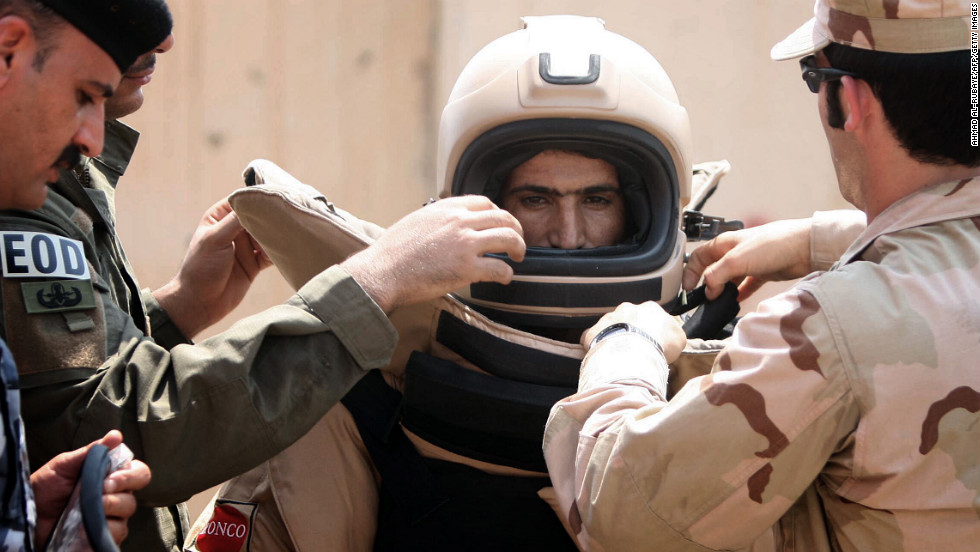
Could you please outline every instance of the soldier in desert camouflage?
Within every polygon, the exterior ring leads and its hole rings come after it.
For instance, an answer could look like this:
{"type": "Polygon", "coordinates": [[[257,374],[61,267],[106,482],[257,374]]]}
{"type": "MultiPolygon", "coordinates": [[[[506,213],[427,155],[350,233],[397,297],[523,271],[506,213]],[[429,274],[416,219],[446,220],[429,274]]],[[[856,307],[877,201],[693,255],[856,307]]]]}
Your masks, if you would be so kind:
{"type": "Polygon", "coordinates": [[[593,550],[709,550],[742,548],[772,527],[777,550],[975,550],[980,538],[980,183],[980,150],[970,145],[970,4],[962,1],[817,0],[814,19],[771,50],[774,60],[801,58],[804,81],[815,92],[843,196],[861,212],[827,214],[725,234],[694,252],[684,276],[687,289],[703,277],[712,297],[726,281],[738,281],[743,298],[765,281],[807,276],[792,289],[766,301],[741,321],[710,375],[693,380],[669,401],[665,399],[667,367],[684,345],[684,335],[656,304],[623,305],[582,336],[589,351],[582,365],[578,393],[554,406],[546,429],[544,450],[555,491],[582,548],[593,550]]]}

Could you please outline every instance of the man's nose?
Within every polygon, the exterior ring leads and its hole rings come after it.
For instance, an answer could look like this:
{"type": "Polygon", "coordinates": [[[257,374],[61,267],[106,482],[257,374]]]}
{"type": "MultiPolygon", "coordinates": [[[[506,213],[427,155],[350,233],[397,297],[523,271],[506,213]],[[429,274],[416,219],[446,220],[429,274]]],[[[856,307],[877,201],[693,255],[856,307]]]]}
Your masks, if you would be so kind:
{"type": "Polygon", "coordinates": [[[549,237],[551,247],[563,249],[578,249],[585,247],[585,232],[583,220],[575,208],[563,206],[558,209],[555,223],[549,237]]]}
{"type": "Polygon", "coordinates": [[[174,47],[175,41],[174,35],[171,32],[154,50],[155,53],[165,53],[174,47]]]}
{"type": "Polygon", "coordinates": [[[94,105],[84,111],[80,127],[72,139],[72,144],[78,148],[86,157],[95,157],[99,155],[103,149],[104,131],[104,105],[100,104],[94,105]]]}

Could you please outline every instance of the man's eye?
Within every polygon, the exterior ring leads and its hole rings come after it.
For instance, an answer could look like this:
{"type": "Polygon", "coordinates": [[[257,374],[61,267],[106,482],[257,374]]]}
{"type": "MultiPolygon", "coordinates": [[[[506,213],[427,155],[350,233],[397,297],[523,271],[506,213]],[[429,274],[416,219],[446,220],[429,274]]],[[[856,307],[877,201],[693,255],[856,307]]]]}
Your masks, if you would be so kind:
{"type": "Polygon", "coordinates": [[[543,205],[548,201],[544,196],[536,195],[533,196],[526,196],[521,198],[521,204],[527,207],[534,207],[543,205]]]}
{"type": "Polygon", "coordinates": [[[604,206],[609,205],[612,203],[610,199],[606,197],[602,196],[586,196],[585,201],[588,204],[594,206],[604,206]]]}
{"type": "Polygon", "coordinates": [[[84,91],[80,90],[77,95],[77,100],[79,104],[83,106],[93,104],[95,101],[93,96],[84,91]]]}

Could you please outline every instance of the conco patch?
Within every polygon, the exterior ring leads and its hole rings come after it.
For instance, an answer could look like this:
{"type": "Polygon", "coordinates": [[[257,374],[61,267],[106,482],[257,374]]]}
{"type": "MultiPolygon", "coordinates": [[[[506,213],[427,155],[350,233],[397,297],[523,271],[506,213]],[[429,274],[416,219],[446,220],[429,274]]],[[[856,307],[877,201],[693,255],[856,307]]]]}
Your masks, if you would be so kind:
{"type": "Polygon", "coordinates": [[[51,278],[85,280],[90,278],[89,269],[85,256],[82,242],[52,234],[32,232],[2,231],[0,235],[0,258],[3,276],[9,278],[51,278]]]}
{"type": "Polygon", "coordinates": [[[196,541],[197,547],[200,552],[248,552],[250,548],[250,531],[257,504],[253,503],[224,500],[215,500],[215,505],[211,518],[198,535],[196,541]]]}

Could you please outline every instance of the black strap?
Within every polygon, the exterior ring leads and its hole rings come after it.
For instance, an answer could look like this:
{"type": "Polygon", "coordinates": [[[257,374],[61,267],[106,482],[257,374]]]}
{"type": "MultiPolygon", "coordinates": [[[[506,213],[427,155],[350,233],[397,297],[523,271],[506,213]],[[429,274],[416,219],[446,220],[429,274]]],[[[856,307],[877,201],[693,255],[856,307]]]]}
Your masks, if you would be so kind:
{"type": "Polygon", "coordinates": [[[516,344],[471,326],[448,312],[444,311],[440,314],[436,336],[437,341],[451,349],[476,366],[489,373],[504,379],[543,385],[571,387],[577,387],[579,371],[581,360],[563,356],[516,344]]]}
{"type": "Polygon", "coordinates": [[[412,353],[406,367],[406,382],[403,424],[409,430],[426,440],[458,454],[491,463],[540,472],[547,472],[541,448],[545,424],[552,406],[561,399],[575,393],[575,387],[547,386],[511,381],[468,370],[452,362],[416,351],[412,353]]]}
{"type": "Polygon", "coordinates": [[[411,518],[411,523],[418,523],[449,499],[439,488],[416,450],[398,424],[401,413],[402,395],[386,383],[378,370],[372,370],[353,387],[341,401],[350,412],[357,426],[363,441],[382,479],[382,494],[387,493],[411,518]]]}
{"type": "Polygon", "coordinates": [[[683,328],[688,338],[712,339],[718,338],[723,328],[736,317],[740,309],[738,301],[738,289],[733,283],[727,282],[720,296],[715,299],[707,301],[704,295],[704,287],[694,290],[689,296],[689,304],[691,300],[691,296],[695,297],[694,302],[701,304],[690,318],[684,323],[683,328]],[[700,298],[694,295],[700,293],[700,298]]]}

